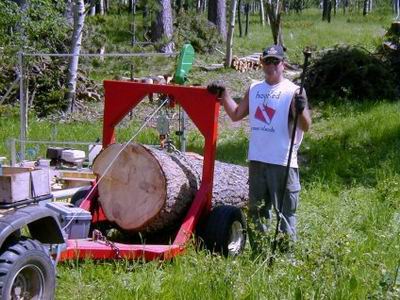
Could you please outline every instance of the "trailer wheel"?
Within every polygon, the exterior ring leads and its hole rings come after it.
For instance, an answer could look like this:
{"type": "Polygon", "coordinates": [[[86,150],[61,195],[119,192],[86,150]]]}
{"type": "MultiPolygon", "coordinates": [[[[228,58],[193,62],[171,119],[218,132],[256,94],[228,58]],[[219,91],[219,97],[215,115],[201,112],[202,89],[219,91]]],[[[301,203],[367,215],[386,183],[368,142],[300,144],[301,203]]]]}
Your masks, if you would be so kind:
{"type": "Polygon", "coordinates": [[[82,202],[89,193],[92,188],[92,186],[85,186],[81,188],[71,197],[71,199],[70,203],[77,207],[79,207],[82,202]]]}
{"type": "Polygon", "coordinates": [[[233,206],[226,205],[220,206],[212,210],[210,214],[200,235],[209,251],[220,253],[225,256],[234,256],[240,254],[244,249],[246,241],[246,221],[243,212],[238,208],[233,206]]]}
{"type": "Polygon", "coordinates": [[[39,242],[29,239],[21,239],[4,249],[0,256],[0,291],[1,299],[54,299],[55,283],[55,271],[51,260],[44,248],[39,242]]]}

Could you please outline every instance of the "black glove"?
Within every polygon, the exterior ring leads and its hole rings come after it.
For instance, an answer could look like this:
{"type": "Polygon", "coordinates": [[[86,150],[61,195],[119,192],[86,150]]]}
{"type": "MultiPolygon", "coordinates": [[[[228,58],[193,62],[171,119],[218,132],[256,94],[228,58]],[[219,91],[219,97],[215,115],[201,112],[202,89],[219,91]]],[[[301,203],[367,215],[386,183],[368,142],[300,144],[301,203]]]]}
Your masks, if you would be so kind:
{"type": "Polygon", "coordinates": [[[212,94],[217,95],[218,98],[220,98],[225,91],[225,85],[223,81],[221,80],[216,80],[218,81],[214,81],[207,86],[207,90],[212,94]]]}
{"type": "Polygon", "coordinates": [[[301,114],[303,112],[307,105],[307,98],[302,94],[296,94],[294,100],[295,98],[295,106],[296,112],[297,114],[301,114]]]}

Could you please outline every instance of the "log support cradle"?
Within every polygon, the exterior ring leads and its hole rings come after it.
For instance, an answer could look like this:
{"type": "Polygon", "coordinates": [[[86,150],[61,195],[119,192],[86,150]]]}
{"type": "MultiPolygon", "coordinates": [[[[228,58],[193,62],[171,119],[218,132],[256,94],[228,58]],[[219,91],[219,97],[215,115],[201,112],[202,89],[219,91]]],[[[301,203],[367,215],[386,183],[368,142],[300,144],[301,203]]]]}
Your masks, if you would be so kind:
{"type": "MultiPolygon", "coordinates": [[[[205,138],[204,151],[204,159],[201,178],[201,184],[173,242],[172,245],[132,245],[118,244],[120,257],[128,259],[141,258],[148,260],[157,259],[168,259],[183,251],[186,244],[189,240],[201,216],[208,213],[211,209],[217,137],[219,107],[220,105],[215,95],[210,94],[205,87],[149,84],[124,81],[104,81],[105,96],[103,130],[103,149],[115,142],[115,127],[133,108],[149,94],[156,93],[164,94],[183,107],[186,112],[205,138]]],[[[67,244],[67,250],[62,253],[61,260],[90,257],[94,259],[105,259],[114,257],[113,250],[107,244],[103,245],[89,240],[69,240],[67,244]]],[[[98,192],[94,191],[81,203],[80,207],[88,210],[92,207],[98,192]]],[[[92,212],[92,222],[107,221],[106,217],[101,208],[92,212]]]]}

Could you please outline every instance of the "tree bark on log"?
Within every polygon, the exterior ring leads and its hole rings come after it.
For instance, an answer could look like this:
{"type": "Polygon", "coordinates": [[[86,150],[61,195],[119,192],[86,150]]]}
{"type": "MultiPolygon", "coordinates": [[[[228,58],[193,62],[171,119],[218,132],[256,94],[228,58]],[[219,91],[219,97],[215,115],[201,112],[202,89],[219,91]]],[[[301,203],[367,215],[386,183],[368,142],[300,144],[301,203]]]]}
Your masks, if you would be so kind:
{"type": "MultiPolygon", "coordinates": [[[[93,172],[100,177],[104,176],[98,184],[99,201],[109,221],[114,222],[123,229],[132,232],[151,232],[167,230],[176,227],[184,217],[200,185],[200,177],[202,173],[203,160],[202,156],[193,153],[179,154],[173,154],[151,147],[132,143],[125,148],[120,144],[112,144],[100,153],[93,163],[93,172]],[[117,156],[109,170],[105,173],[106,169],[117,156]]],[[[248,198],[248,171],[247,167],[240,166],[216,161],[214,174],[213,197],[212,207],[227,204],[242,207],[246,205],[248,198]]]]}

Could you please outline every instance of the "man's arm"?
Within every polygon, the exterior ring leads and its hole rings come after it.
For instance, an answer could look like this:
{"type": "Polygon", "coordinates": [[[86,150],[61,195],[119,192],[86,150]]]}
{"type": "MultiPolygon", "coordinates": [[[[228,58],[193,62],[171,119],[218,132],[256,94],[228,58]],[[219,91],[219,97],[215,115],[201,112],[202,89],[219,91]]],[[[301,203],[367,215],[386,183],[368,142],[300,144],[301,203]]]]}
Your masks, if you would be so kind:
{"type": "Polygon", "coordinates": [[[249,113],[249,90],[245,93],[244,97],[238,104],[232,99],[227,90],[225,90],[220,97],[222,105],[223,105],[226,112],[233,122],[234,121],[238,121],[242,119],[248,115],[249,113]]]}
{"type": "Polygon", "coordinates": [[[224,81],[215,81],[207,86],[208,91],[213,94],[216,95],[223,105],[226,112],[230,118],[234,121],[238,121],[242,119],[249,114],[249,91],[248,89],[243,99],[242,99],[238,105],[231,97],[225,86],[224,81]]]}

